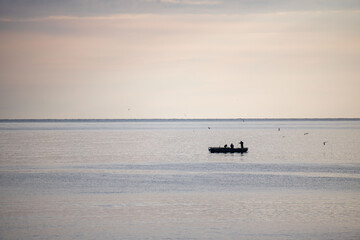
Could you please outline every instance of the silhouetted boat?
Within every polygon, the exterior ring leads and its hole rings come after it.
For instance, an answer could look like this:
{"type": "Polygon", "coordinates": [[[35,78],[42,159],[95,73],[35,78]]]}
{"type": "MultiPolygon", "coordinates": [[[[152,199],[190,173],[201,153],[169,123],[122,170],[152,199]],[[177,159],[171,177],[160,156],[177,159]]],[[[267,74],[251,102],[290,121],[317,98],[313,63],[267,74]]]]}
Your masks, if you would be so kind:
{"type": "Polygon", "coordinates": [[[208,148],[211,153],[244,153],[248,151],[248,148],[232,148],[216,147],[210,147],[208,148]]]}

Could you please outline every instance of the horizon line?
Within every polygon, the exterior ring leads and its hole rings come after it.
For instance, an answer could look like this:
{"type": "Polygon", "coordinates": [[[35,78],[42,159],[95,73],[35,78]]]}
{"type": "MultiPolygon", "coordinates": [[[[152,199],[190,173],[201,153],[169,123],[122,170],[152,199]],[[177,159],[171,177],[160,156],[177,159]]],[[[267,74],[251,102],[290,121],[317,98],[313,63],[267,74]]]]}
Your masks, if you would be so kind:
{"type": "Polygon", "coordinates": [[[0,122],[91,122],[89,121],[96,122],[94,121],[101,122],[124,122],[129,121],[127,122],[136,121],[360,121],[360,118],[20,118],[12,119],[0,119],[0,122]]]}

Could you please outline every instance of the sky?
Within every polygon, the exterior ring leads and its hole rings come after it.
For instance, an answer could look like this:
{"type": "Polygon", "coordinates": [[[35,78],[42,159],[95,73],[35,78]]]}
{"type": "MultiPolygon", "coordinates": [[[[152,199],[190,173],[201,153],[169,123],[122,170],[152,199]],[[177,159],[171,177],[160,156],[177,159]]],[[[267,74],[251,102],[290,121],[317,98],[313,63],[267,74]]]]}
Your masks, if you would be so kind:
{"type": "Polygon", "coordinates": [[[180,118],[360,118],[360,1],[356,0],[133,0],[97,0],[0,0],[0,119],[63,119],[180,118]]]}

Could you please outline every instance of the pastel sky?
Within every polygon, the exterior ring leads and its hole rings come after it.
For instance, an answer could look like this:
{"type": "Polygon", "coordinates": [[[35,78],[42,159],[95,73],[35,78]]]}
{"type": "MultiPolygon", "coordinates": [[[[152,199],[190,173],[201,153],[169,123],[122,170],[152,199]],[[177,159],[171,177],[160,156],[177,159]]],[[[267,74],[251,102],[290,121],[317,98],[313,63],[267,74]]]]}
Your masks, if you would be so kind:
{"type": "Polygon", "coordinates": [[[32,0],[0,0],[0,118],[166,118],[307,118],[360,117],[360,1],[356,0],[133,0],[104,1],[98,0],[32,0]]]}

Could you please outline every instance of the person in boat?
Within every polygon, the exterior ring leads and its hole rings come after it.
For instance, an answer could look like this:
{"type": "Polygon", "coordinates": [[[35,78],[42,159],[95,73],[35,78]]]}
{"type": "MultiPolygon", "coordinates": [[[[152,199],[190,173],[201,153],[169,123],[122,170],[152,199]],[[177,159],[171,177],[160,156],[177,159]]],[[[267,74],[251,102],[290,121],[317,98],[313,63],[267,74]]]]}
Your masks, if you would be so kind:
{"type": "Polygon", "coordinates": [[[243,142],[241,140],[240,143],[241,148],[243,148],[243,142]]]}
{"type": "Polygon", "coordinates": [[[234,146],[231,142],[230,148],[233,149],[234,147],[234,146]]]}

